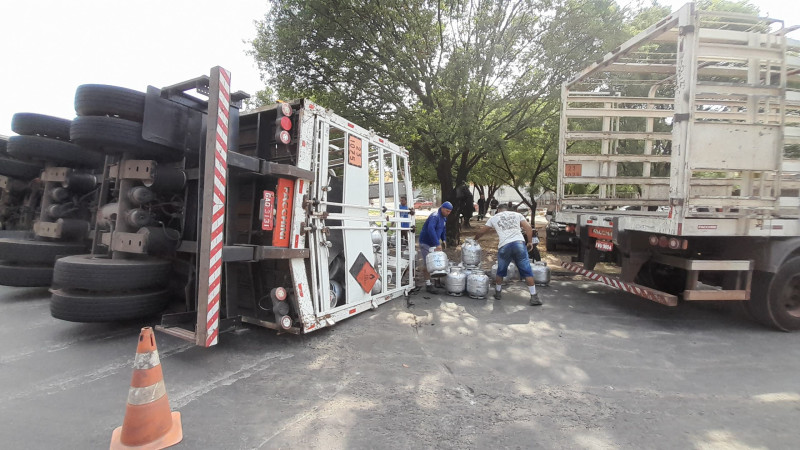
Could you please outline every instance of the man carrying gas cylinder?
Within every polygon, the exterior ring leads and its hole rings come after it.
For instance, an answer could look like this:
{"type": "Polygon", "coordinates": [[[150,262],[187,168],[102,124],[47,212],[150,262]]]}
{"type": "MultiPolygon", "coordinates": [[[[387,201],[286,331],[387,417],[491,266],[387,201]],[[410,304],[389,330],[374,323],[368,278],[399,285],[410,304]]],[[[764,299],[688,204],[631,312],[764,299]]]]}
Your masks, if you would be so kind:
{"type": "Polygon", "coordinates": [[[422,267],[427,291],[434,294],[439,293],[431,282],[431,276],[427,269],[426,258],[433,248],[436,251],[441,251],[443,246],[446,245],[446,219],[454,207],[449,201],[445,201],[437,210],[428,217],[424,223],[419,239],[420,252],[422,257],[422,267]]]}
{"type": "Polygon", "coordinates": [[[530,305],[537,306],[542,304],[536,292],[535,282],[532,269],[528,257],[528,250],[534,245],[532,241],[533,229],[529,223],[522,214],[508,210],[508,205],[502,204],[498,206],[497,213],[487,221],[485,225],[475,234],[475,241],[493,229],[497,232],[499,240],[497,258],[498,256],[494,299],[501,300],[502,280],[507,274],[508,266],[513,259],[521,275],[524,276],[530,292],[530,305]],[[525,239],[521,230],[525,232],[528,244],[526,249],[525,239]]]}

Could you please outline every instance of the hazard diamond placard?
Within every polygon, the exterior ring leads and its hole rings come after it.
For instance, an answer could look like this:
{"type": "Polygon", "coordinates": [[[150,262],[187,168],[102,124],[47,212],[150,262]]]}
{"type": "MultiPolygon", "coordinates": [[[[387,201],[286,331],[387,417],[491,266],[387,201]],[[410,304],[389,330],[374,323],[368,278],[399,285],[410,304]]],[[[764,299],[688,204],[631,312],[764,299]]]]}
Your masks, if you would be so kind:
{"type": "Polygon", "coordinates": [[[361,252],[349,271],[356,280],[361,288],[368,293],[371,291],[379,276],[373,267],[361,252]]]}

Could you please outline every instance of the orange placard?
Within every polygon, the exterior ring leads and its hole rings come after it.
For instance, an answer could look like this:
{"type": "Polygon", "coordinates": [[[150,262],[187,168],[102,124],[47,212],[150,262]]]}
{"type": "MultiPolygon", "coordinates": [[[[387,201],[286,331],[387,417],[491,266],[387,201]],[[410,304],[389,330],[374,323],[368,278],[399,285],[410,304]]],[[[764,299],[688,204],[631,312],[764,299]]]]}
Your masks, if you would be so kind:
{"type": "Polygon", "coordinates": [[[599,239],[610,240],[613,238],[613,232],[611,228],[599,227],[590,226],[588,231],[588,235],[595,238],[599,239]]]}
{"type": "Polygon", "coordinates": [[[565,164],[564,176],[569,177],[580,177],[582,174],[582,164],[565,164]]]}
{"type": "Polygon", "coordinates": [[[371,264],[367,263],[366,262],[356,277],[357,282],[362,288],[365,292],[370,293],[374,285],[379,278],[377,273],[371,264]]]}
{"type": "Polygon", "coordinates": [[[355,278],[360,287],[367,293],[370,293],[374,285],[380,277],[363,253],[360,253],[351,267],[349,271],[351,275],[355,278]]]}
{"type": "Polygon", "coordinates": [[[353,166],[362,167],[362,140],[355,136],[349,134],[348,145],[348,163],[353,166]]]}
{"type": "Polygon", "coordinates": [[[288,179],[280,178],[277,183],[275,203],[277,210],[273,232],[272,241],[273,246],[284,247],[288,247],[290,240],[291,224],[293,200],[294,182],[288,179]]]}

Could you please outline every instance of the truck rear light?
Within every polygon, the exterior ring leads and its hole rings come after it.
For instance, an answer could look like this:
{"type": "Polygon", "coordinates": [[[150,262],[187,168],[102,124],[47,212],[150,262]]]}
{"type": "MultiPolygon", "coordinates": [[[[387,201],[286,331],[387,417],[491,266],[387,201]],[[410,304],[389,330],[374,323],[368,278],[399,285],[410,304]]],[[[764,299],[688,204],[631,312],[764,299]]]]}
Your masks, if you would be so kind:
{"type": "Polygon", "coordinates": [[[285,116],[280,119],[281,128],[286,131],[291,130],[292,126],[292,123],[290,118],[286,116],[285,116]]]}
{"type": "Polygon", "coordinates": [[[565,230],[567,233],[571,233],[575,232],[575,226],[573,225],[567,225],[565,229],[565,230]]]}
{"type": "Polygon", "coordinates": [[[285,130],[281,130],[279,134],[279,138],[280,140],[283,144],[287,144],[291,143],[291,136],[289,132],[285,130]]]}
{"type": "Polygon", "coordinates": [[[283,329],[290,329],[292,326],[293,322],[290,316],[286,315],[285,315],[280,318],[280,324],[283,329]]]}
{"type": "Polygon", "coordinates": [[[652,236],[649,236],[649,244],[652,246],[657,246],[659,241],[658,236],[654,235],[650,235],[652,236]]]}
{"type": "Polygon", "coordinates": [[[658,243],[659,247],[665,248],[668,247],[669,244],[668,239],[666,236],[660,236],[658,240],[658,243]]]}
{"type": "Polygon", "coordinates": [[[669,248],[675,250],[680,248],[681,244],[681,240],[678,239],[673,237],[669,239],[669,243],[668,244],[669,248]]]}
{"type": "Polygon", "coordinates": [[[293,112],[291,105],[287,103],[281,103],[280,108],[281,113],[285,116],[291,116],[293,112]]]}
{"type": "Polygon", "coordinates": [[[280,301],[284,301],[286,299],[287,295],[286,289],[282,287],[278,287],[273,290],[275,298],[280,301]]]}
{"type": "Polygon", "coordinates": [[[688,240],[684,239],[682,242],[681,248],[684,250],[687,250],[688,248],[688,244],[689,244],[688,240]]]}

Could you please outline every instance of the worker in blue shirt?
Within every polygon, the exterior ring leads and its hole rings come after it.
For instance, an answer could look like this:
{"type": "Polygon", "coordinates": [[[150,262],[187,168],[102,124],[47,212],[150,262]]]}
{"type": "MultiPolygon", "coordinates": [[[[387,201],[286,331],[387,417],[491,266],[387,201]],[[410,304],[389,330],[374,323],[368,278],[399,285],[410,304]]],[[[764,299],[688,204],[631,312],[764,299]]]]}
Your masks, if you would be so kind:
{"type": "Polygon", "coordinates": [[[423,275],[425,279],[426,286],[426,290],[431,293],[438,293],[431,282],[430,275],[427,269],[426,258],[431,249],[438,251],[442,250],[443,245],[446,245],[446,219],[453,209],[453,205],[447,200],[433,213],[428,217],[424,223],[419,240],[422,259],[423,275]]]}
{"type": "MultiPolygon", "coordinates": [[[[407,196],[400,196],[400,203],[398,209],[402,211],[398,214],[401,219],[409,219],[410,214],[414,214],[414,209],[408,207],[407,202],[407,196]]],[[[402,222],[400,226],[402,230],[401,239],[401,244],[405,247],[407,244],[410,231],[410,222],[402,222]]]]}
{"type": "MultiPolygon", "coordinates": [[[[400,196],[400,204],[398,209],[405,211],[398,214],[401,219],[407,219],[411,210],[407,204],[407,196],[400,196]]],[[[410,228],[410,223],[408,222],[401,223],[401,228],[406,229],[410,228]]]]}

